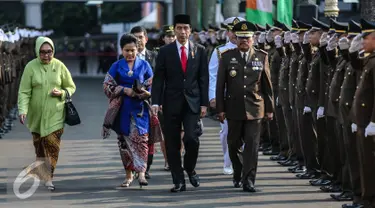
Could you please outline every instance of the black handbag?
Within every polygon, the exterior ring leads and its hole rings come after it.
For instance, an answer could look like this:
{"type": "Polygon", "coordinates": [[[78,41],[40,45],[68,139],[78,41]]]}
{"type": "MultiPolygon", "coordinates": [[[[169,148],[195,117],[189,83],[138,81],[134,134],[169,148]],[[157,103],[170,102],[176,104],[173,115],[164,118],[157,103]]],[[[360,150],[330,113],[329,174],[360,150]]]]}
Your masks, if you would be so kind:
{"type": "Polygon", "coordinates": [[[80,124],[81,122],[79,115],[74,105],[73,105],[71,97],[69,93],[66,89],[63,90],[66,92],[65,105],[65,123],[69,125],[70,126],[72,126],[80,124]]]}
{"type": "Polygon", "coordinates": [[[137,79],[135,80],[134,81],[132,88],[134,92],[139,94],[142,93],[142,89],[144,89],[144,85],[137,79]]]}

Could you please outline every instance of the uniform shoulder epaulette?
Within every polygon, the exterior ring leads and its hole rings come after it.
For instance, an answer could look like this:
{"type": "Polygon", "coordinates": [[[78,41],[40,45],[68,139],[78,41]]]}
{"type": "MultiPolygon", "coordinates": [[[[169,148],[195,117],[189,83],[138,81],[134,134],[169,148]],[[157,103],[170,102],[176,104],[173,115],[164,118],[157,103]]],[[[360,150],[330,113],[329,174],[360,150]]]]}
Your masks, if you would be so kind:
{"type": "Polygon", "coordinates": [[[235,50],[237,48],[232,48],[230,49],[226,49],[220,53],[220,57],[225,53],[235,50]]]}
{"type": "Polygon", "coordinates": [[[222,44],[217,46],[214,48],[219,49],[221,47],[225,46],[227,44],[222,44]]]}

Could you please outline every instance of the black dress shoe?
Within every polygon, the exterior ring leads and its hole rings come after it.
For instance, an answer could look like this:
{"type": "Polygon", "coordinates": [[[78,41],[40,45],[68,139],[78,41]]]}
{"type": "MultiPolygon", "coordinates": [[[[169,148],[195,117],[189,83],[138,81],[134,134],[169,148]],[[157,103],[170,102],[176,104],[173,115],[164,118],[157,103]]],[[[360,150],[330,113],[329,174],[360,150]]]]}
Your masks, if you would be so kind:
{"type": "Polygon", "coordinates": [[[317,177],[318,176],[314,173],[312,172],[308,173],[310,172],[307,172],[303,174],[297,174],[296,177],[300,179],[312,179],[317,177]]]}
{"type": "Polygon", "coordinates": [[[234,189],[235,188],[241,188],[242,186],[242,182],[240,181],[233,180],[234,189]]]}
{"type": "Polygon", "coordinates": [[[272,156],[271,155],[270,160],[275,161],[283,161],[287,160],[287,157],[280,155],[276,155],[278,156],[272,156]]]}
{"type": "Polygon", "coordinates": [[[279,161],[278,163],[283,166],[289,167],[290,166],[294,166],[298,165],[298,162],[297,161],[287,160],[285,161],[279,161]]]}
{"type": "Polygon", "coordinates": [[[331,193],[338,193],[342,191],[342,189],[340,185],[331,185],[327,186],[323,186],[319,188],[324,192],[331,193]]]}
{"type": "Polygon", "coordinates": [[[331,184],[332,182],[330,180],[322,179],[318,179],[314,181],[310,181],[310,184],[313,186],[326,186],[331,184]]]}
{"type": "Polygon", "coordinates": [[[274,155],[278,155],[279,153],[279,152],[271,150],[267,151],[264,151],[263,154],[264,155],[268,156],[267,155],[269,156],[274,155]]]}
{"type": "Polygon", "coordinates": [[[364,208],[364,206],[359,204],[356,204],[352,203],[354,204],[344,204],[343,203],[342,208],[364,208]]]}
{"type": "Polygon", "coordinates": [[[174,187],[169,191],[173,192],[173,193],[186,191],[186,185],[184,184],[174,184],[174,187]]]}
{"type": "Polygon", "coordinates": [[[292,170],[292,173],[305,173],[306,172],[306,168],[303,166],[297,166],[296,168],[292,170]]]}
{"type": "Polygon", "coordinates": [[[332,198],[337,201],[352,201],[353,199],[353,193],[348,191],[345,191],[339,194],[330,194],[331,198],[332,198]]]}
{"type": "Polygon", "coordinates": [[[246,192],[256,192],[256,190],[253,184],[243,184],[243,191],[246,192]]]}
{"type": "Polygon", "coordinates": [[[190,183],[193,185],[191,186],[198,187],[200,186],[200,181],[199,177],[194,170],[192,173],[188,173],[190,183]]]}

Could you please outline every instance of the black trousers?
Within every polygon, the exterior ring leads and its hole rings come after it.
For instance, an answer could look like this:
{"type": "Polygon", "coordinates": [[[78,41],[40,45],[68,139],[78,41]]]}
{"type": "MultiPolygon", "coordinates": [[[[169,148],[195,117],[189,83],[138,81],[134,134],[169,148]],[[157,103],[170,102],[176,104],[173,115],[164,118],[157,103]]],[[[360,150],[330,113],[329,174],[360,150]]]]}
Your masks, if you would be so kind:
{"type": "MultiPolygon", "coordinates": [[[[356,134],[352,132],[351,125],[352,124],[345,124],[341,127],[343,127],[343,136],[345,149],[346,157],[346,166],[348,167],[351,187],[354,195],[354,199],[353,202],[356,203],[360,203],[361,193],[361,188],[360,173],[358,159],[359,161],[358,155],[359,155],[357,147],[356,134]]],[[[344,186],[343,189],[345,190],[344,186]]]]}
{"type": "MultiPolygon", "coordinates": [[[[292,111],[292,110],[289,105],[287,106],[282,106],[282,110],[284,118],[285,131],[287,140],[288,150],[288,156],[290,157],[293,153],[293,142],[294,136],[293,131],[292,111]]],[[[286,141],[282,142],[283,143],[286,141]]]]}
{"type": "Polygon", "coordinates": [[[298,120],[297,113],[298,115],[298,109],[295,107],[293,107],[292,112],[292,130],[293,138],[292,136],[293,142],[293,152],[295,153],[295,157],[299,164],[300,166],[305,165],[304,157],[302,149],[302,142],[301,140],[303,135],[300,135],[300,129],[299,131],[300,126],[298,120]]]}
{"type": "Polygon", "coordinates": [[[241,181],[245,184],[255,183],[258,161],[258,152],[260,136],[261,126],[261,120],[232,120],[228,119],[228,144],[229,154],[232,164],[234,171],[233,178],[237,181],[241,181]],[[245,144],[242,154],[239,150],[243,144],[244,142],[245,144]]]}
{"type": "Polygon", "coordinates": [[[312,113],[309,113],[303,114],[303,109],[298,109],[297,114],[297,119],[299,126],[298,131],[299,129],[299,134],[301,137],[302,150],[303,152],[305,163],[306,168],[308,172],[312,172],[319,168],[316,155],[317,137],[315,128],[312,116],[312,113]]]}
{"type": "Polygon", "coordinates": [[[284,156],[288,156],[289,150],[288,134],[285,117],[284,116],[283,107],[279,106],[278,105],[275,109],[275,116],[278,128],[278,137],[280,145],[280,154],[284,156]]]}
{"type": "Polygon", "coordinates": [[[320,165],[318,169],[320,169],[323,174],[327,173],[329,169],[331,164],[328,162],[330,161],[329,154],[330,149],[328,147],[327,131],[327,127],[326,125],[327,123],[325,117],[318,119],[317,118],[317,112],[318,108],[314,108],[316,109],[312,109],[312,117],[314,125],[315,131],[316,129],[317,141],[317,145],[315,149],[315,153],[318,160],[319,165],[320,165]]]}
{"type": "Polygon", "coordinates": [[[364,201],[365,207],[375,207],[375,182],[374,178],[375,172],[375,157],[374,153],[375,149],[375,137],[371,136],[365,137],[365,127],[358,127],[357,136],[357,144],[359,156],[359,166],[361,183],[362,195],[362,200],[364,201]],[[365,206],[370,203],[373,206],[365,206]]]}
{"type": "Polygon", "coordinates": [[[165,110],[164,117],[164,123],[165,143],[167,156],[174,184],[185,183],[184,174],[182,166],[181,156],[180,152],[181,146],[181,124],[183,124],[184,130],[184,135],[183,140],[185,149],[184,162],[184,169],[188,174],[192,173],[195,169],[198,156],[199,148],[199,138],[196,132],[196,127],[197,123],[200,118],[200,114],[193,113],[190,108],[186,100],[183,105],[182,109],[180,113],[171,113],[165,110]]]}
{"type": "Polygon", "coordinates": [[[342,163],[340,155],[340,139],[338,138],[341,133],[342,136],[341,130],[342,130],[341,126],[339,129],[338,124],[339,126],[337,119],[331,116],[326,116],[327,138],[327,149],[329,149],[329,155],[324,159],[329,161],[328,163],[330,168],[328,169],[329,173],[333,175],[333,179],[337,184],[341,184],[342,180],[342,163]]]}

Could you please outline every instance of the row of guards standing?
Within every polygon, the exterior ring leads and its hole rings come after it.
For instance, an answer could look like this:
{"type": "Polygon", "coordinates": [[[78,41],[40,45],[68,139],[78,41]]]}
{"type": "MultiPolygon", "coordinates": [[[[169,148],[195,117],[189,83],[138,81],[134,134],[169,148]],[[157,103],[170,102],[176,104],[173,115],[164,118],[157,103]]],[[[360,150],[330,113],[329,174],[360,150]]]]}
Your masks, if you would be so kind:
{"type": "Polygon", "coordinates": [[[39,31],[32,28],[16,28],[13,30],[6,30],[0,29],[0,101],[0,140],[7,133],[12,130],[13,122],[18,117],[17,110],[17,98],[20,79],[22,75],[23,70],[27,63],[35,57],[35,52],[34,48],[36,37],[43,35],[48,35],[52,34],[52,31],[39,31]]]}

